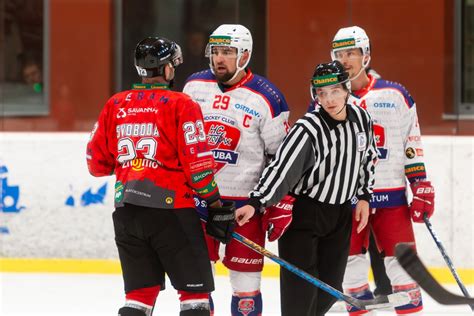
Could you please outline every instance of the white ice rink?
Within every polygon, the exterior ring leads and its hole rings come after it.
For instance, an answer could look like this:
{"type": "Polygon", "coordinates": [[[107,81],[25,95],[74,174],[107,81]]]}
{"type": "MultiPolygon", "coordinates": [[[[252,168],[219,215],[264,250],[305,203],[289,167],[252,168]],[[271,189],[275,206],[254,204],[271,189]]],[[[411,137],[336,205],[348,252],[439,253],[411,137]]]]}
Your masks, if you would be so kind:
{"type": "MultiPolygon", "coordinates": [[[[4,273],[0,273],[0,316],[23,316],[54,315],[67,316],[71,315],[92,316],[103,316],[108,315],[115,316],[116,312],[123,302],[122,285],[121,275],[63,274],[4,273]]],[[[279,316],[279,283],[277,278],[264,278],[262,284],[262,290],[264,302],[264,316],[279,316]]],[[[167,281],[168,289],[159,294],[155,310],[153,315],[168,316],[178,316],[179,304],[175,292],[167,281]]],[[[213,295],[216,308],[216,316],[229,315],[230,288],[227,277],[219,275],[216,279],[217,290],[213,295]]],[[[425,315],[469,315],[473,314],[468,306],[450,306],[437,304],[426,293],[423,297],[425,306],[425,315]]],[[[393,311],[378,311],[376,315],[396,315],[393,311]]],[[[459,289],[454,285],[445,287],[453,292],[460,294],[459,289]]],[[[346,315],[346,313],[330,313],[327,315],[346,315]]],[[[473,285],[468,290],[473,293],[473,285]]]]}

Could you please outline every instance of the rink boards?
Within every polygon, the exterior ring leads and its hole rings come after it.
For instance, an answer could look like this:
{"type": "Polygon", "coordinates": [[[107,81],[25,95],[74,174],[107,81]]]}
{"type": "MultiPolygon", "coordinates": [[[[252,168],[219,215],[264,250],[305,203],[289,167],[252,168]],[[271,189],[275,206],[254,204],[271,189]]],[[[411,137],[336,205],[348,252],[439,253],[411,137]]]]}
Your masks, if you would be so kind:
{"type": "MultiPolygon", "coordinates": [[[[89,136],[85,133],[0,133],[0,179],[3,191],[0,201],[0,271],[32,272],[37,271],[55,272],[120,273],[113,236],[111,214],[113,210],[114,178],[94,178],[88,174],[85,157],[85,147],[89,136]]],[[[474,137],[455,137],[427,136],[423,138],[427,171],[436,189],[436,212],[431,222],[466,283],[474,283],[474,214],[473,187],[474,169],[473,165],[474,137]]],[[[424,225],[416,224],[415,229],[420,255],[433,272],[446,282],[450,282],[449,273],[439,252],[424,225]]],[[[268,264],[264,274],[275,277],[278,273],[278,267],[268,264]]],[[[276,243],[271,243],[266,246],[276,254],[276,243]]],[[[219,265],[218,273],[225,273],[225,269],[219,265]]]]}

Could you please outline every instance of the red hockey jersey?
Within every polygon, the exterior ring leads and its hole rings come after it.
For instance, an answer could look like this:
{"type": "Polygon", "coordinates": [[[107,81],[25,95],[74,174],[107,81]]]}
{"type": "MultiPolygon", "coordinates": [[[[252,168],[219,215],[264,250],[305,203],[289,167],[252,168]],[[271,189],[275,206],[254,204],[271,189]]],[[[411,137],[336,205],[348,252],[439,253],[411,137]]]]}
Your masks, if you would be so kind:
{"type": "Polygon", "coordinates": [[[115,196],[115,206],[119,207],[126,203],[156,208],[183,208],[194,207],[193,193],[198,195],[210,203],[220,198],[213,171],[214,163],[212,153],[208,147],[200,107],[185,94],[168,90],[166,85],[135,84],[131,90],[118,93],[110,98],[104,107],[94,128],[87,146],[87,162],[90,173],[94,176],[116,175],[115,196]]]}

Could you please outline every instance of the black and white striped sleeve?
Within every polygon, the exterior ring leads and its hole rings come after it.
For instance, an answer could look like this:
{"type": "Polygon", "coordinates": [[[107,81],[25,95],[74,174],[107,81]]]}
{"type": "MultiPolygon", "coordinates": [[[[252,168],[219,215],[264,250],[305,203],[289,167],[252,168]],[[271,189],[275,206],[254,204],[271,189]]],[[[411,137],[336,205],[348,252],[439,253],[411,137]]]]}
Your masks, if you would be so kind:
{"type": "Polygon", "coordinates": [[[374,133],[373,128],[373,122],[369,115],[366,114],[368,129],[367,133],[368,135],[368,142],[367,149],[361,163],[359,175],[359,184],[356,195],[359,200],[363,200],[370,201],[372,197],[375,180],[375,166],[377,162],[378,156],[376,146],[374,133]]]}
{"type": "Polygon", "coordinates": [[[296,123],[278,149],[276,154],[270,164],[266,167],[261,176],[259,182],[254,189],[249,195],[250,199],[248,204],[253,206],[257,209],[262,206],[267,206],[275,204],[281,200],[298,182],[306,171],[314,165],[316,158],[315,148],[310,135],[303,125],[296,123]]]}

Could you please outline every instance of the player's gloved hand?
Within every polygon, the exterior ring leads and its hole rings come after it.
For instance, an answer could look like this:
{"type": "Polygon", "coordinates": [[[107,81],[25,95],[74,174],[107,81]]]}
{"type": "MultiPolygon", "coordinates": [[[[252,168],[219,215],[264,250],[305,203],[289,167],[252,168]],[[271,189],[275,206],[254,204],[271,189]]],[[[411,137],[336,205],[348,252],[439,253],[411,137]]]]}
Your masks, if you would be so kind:
{"type": "Polygon", "coordinates": [[[229,242],[232,238],[232,233],[234,229],[235,223],[235,202],[224,202],[222,206],[208,206],[208,217],[206,225],[206,230],[207,234],[225,244],[229,242]]]}
{"type": "Polygon", "coordinates": [[[410,212],[413,222],[422,223],[424,214],[426,213],[429,219],[434,211],[434,203],[435,191],[433,187],[429,181],[419,181],[411,184],[411,188],[413,195],[413,199],[410,208],[410,212]]]}
{"type": "Polygon", "coordinates": [[[292,213],[293,205],[295,198],[287,194],[280,202],[273,206],[267,207],[262,217],[262,228],[264,231],[268,231],[268,240],[273,241],[279,239],[288,228],[292,220],[292,213]]]}

